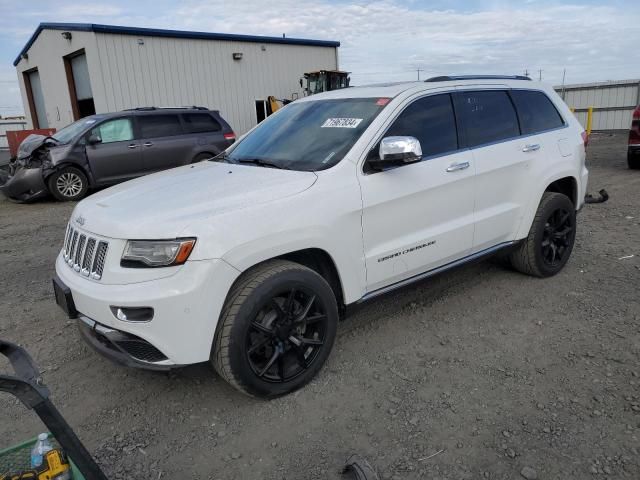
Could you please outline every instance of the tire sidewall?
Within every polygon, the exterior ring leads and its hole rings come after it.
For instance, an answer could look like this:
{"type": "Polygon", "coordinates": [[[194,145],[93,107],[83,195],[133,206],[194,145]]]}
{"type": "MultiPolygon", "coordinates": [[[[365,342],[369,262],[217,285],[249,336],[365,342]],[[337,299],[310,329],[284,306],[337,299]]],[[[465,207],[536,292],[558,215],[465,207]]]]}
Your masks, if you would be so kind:
{"type": "Polygon", "coordinates": [[[544,277],[553,276],[562,270],[570,258],[575,242],[577,224],[575,207],[569,198],[564,195],[557,194],[553,196],[550,200],[543,205],[543,209],[540,222],[535,231],[534,242],[535,253],[534,257],[537,267],[544,277]],[[542,249],[542,245],[545,224],[554,212],[561,208],[567,210],[570,214],[573,229],[571,235],[569,244],[562,260],[557,265],[553,266],[548,265],[544,260],[542,249]]]}
{"type": "Polygon", "coordinates": [[[88,190],[88,180],[85,174],[80,169],[73,167],[65,167],[53,173],[47,180],[47,184],[50,192],[58,201],[76,201],[82,199],[86,194],[88,190]],[[57,179],[65,173],[74,173],[79,177],[82,182],[82,186],[80,192],[74,196],[66,196],[59,191],[57,187],[57,179]]]}
{"type": "Polygon", "coordinates": [[[229,355],[230,367],[233,374],[242,384],[249,393],[258,397],[271,398],[287,394],[300,388],[313,379],[323,366],[331,351],[336,335],[338,319],[338,312],[336,300],[331,288],[323,278],[314,272],[305,268],[279,272],[257,286],[241,305],[235,317],[229,341],[229,355]],[[322,303],[327,315],[327,330],[323,347],[310,368],[290,381],[282,383],[269,382],[261,379],[253,372],[246,354],[246,339],[251,323],[255,318],[260,310],[277,292],[295,287],[311,289],[322,303]]]}

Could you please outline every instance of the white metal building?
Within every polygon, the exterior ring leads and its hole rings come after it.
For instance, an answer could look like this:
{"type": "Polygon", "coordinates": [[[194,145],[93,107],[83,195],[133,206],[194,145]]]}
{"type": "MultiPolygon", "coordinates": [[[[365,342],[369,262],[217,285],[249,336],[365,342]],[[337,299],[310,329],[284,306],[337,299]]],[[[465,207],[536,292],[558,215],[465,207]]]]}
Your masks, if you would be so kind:
{"type": "Polygon", "coordinates": [[[592,130],[628,130],[631,125],[633,111],[640,102],[640,79],[632,80],[626,80],[581,84],[575,84],[555,87],[556,91],[562,96],[568,106],[575,108],[575,114],[582,125],[586,127],[587,108],[594,107],[592,130]]]}
{"type": "Polygon", "coordinates": [[[304,94],[299,81],[305,72],[323,69],[338,69],[338,42],[278,37],[269,37],[124,27],[90,24],[41,23],[15,61],[23,101],[29,125],[34,128],[60,128],[83,116],[91,114],[147,106],[203,106],[220,111],[237,133],[242,134],[256,124],[267,97],[294,99],[304,94]]]}

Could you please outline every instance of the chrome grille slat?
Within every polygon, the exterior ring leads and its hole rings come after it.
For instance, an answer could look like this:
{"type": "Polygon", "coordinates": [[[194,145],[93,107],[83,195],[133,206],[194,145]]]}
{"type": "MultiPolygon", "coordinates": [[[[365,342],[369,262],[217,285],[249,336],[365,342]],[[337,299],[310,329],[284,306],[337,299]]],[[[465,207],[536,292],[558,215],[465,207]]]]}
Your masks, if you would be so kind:
{"type": "Polygon", "coordinates": [[[94,237],[89,234],[82,233],[76,228],[69,224],[66,231],[62,249],[63,257],[66,262],[72,269],[81,274],[94,280],[100,280],[102,276],[105,264],[108,247],[108,242],[94,237]]]}
{"type": "Polygon", "coordinates": [[[89,269],[93,263],[95,251],[96,239],[92,238],[89,238],[86,245],[81,267],[81,271],[83,275],[87,276],[91,273],[89,269]]]}

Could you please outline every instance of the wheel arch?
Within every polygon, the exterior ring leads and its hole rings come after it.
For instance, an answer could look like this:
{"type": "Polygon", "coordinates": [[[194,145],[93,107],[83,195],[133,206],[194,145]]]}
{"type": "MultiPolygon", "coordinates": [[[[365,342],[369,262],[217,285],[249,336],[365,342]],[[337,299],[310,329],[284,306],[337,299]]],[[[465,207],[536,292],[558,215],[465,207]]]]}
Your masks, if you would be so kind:
{"type": "Polygon", "coordinates": [[[45,171],[43,171],[43,178],[46,182],[50,176],[64,168],[69,167],[77,168],[79,170],[87,177],[89,183],[89,187],[93,185],[93,177],[87,166],[79,164],[74,162],[66,161],[54,165],[45,171]]]}
{"type": "Polygon", "coordinates": [[[519,240],[527,237],[536,214],[537,209],[542,197],[545,192],[552,192],[564,194],[569,198],[577,210],[581,204],[578,197],[580,190],[578,180],[575,175],[564,172],[551,176],[541,183],[545,187],[537,190],[527,206],[519,227],[513,240],[519,240]]]}
{"type": "Polygon", "coordinates": [[[278,259],[291,261],[307,267],[314,271],[324,278],[333,290],[340,311],[344,311],[345,299],[349,298],[345,283],[334,257],[327,250],[317,247],[308,247],[310,248],[293,249],[276,254],[266,255],[258,259],[254,258],[252,262],[245,264],[240,267],[234,264],[236,262],[229,263],[244,273],[268,261],[278,259]]]}

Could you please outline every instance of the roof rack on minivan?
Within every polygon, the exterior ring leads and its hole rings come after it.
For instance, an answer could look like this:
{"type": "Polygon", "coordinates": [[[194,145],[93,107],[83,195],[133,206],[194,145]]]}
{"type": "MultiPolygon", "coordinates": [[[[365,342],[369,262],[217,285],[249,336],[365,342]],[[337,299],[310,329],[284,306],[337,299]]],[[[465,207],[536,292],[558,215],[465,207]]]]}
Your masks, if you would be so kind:
{"type": "Polygon", "coordinates": [[[179,109],[183,109],[206,110],[210,110],[206,107],[202,106],[197,106],[192,106],[170,107],[157,107],[153,106],[149,107],[139,107],[122,110],[125,111],[149,111],[160,110],[179,109]]]}
{"type": "Polygon", "coordinates": [[[522,75],[457,75],[438,76],[429,78],[424,82],[439,82],[444,81],[467,80],[524,80],[531,81],[530,77],[522,75]]]}

